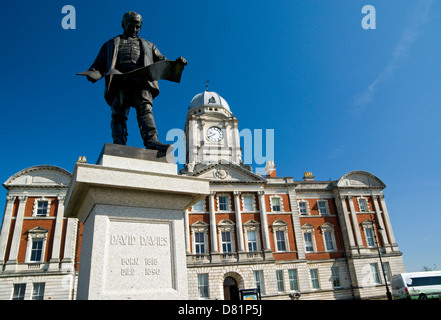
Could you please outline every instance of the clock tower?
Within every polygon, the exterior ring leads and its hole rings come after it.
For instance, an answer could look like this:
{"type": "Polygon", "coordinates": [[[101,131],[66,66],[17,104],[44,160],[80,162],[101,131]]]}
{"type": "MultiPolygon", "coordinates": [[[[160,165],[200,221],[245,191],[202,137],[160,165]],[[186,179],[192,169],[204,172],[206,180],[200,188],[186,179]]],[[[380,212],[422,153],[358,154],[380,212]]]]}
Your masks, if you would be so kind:
{"type": "Polygon", "coordinates": [[[238,126],[238,120],[232,113],[228,104],[218,93],[207,90],[197,95],[193,98],[189,107],[185,126],[186,142],[186,164],[182,173],[191,173],[210,164],[221,163],[230,163],[243,166],[242,159],[238,126]]]}

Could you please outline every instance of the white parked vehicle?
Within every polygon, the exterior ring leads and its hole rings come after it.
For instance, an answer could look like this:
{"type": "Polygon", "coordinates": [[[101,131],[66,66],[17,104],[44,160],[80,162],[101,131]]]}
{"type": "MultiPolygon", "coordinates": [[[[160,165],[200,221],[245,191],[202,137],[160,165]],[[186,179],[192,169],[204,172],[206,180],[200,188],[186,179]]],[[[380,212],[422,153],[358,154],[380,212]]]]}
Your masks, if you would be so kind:
{"type": "Polygon", "coordinates": [[[391,282],[394,299],[416,299],[420,300],[435,299],[441,299],[441,271],[428,271],[424,272],[404,273],[392,276],[392,282],[391,282]]]}

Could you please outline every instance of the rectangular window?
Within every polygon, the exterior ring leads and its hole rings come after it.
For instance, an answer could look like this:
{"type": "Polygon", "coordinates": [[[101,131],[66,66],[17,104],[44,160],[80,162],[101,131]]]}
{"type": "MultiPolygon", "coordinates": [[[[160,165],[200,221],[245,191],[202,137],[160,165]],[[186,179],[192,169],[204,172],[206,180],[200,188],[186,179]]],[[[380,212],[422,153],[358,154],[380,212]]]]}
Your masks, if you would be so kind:
{"type": "Polygon", "coordinates": [[[31,262],[41,262],[42,260],[43,240],[44,239],[33,239],[32,241],[32,245],[30,259],[31,262]]]}
{"type": "Polygon", "coordinates": [[[366,234],[366,238],[368,247],[375,247],[374,237],[373,230],[372,228],[366,228],[365,230],[366,234]]]}
{"type": "Polygon", "coordinates": [[[26,288],[26,284],[24,283],[20,284],[14,284],[13,289],[13,293],[12,300],[24,300],[26,288]]]}
{"type": "Polygon", "coordinates": [[[200,212],[205,211],[204,204],[204,200],[202,200],[200,201],[194,205],[193,204],[192,211],[196,211],[200,212]]]}
{"type": "Polygon", "coordinates": [[[199,298],[209,298],[209,293],[208,278],[208,274],[206,273],[202,274],[198,274],[198,290],[199,298]]]}
{"type": "Polygon", "coordinates": [[[271,197],[272,211],[281,211],[280,202],[280,198],[274,197],[272,199],[271,197]]]}
{"type": "Polygon", "coordinates": [[[290,287],[290,290],[294,291],[298,291],[299,290],[298,281],[297,269],[289,269],[288,271],[290,287]]]}
{"type": "Polygon", "coordinates": [[[358,201],[359,203],[359,207],[360,211],[368,211],[368,207],[367,204],[366,199],[362,198],[359,198],[358,201]]]}
{"type": "Polygon", "coordinates": [[[283,231],[276,231],[277,247],[277,251],[286,251],[285,236],[285,232],[283,231]]]}
{"type": "Polygon", "coordinates": [[[318,275],[318,269],[310,269],[310,273],[311,279],[312,289],[320,289],[320,287],[318,275]]]}
{"type": "Polygon", "coordinates": [[[277,282],[278,292],[283,292],[285,291],[284,288],[283,271],[284,270],[276,270],[276,276],[277,282]]]}
{"type": "Polygon", "coordinates": [[[332,276],[332,280],[334,289],[335,288],[339,288],[341,287],[340,280],[339,268],[337,267],[333,267],[331,268],[332,276]]]}
{"type": "Polygon", "coordinates": [[[256,232],[254,231],[249,231],[247,232],[248,246],[248,251],[251,252],[256,252],[257,250],[257,245],[256,232]]]}
{"type": "Polygon", "coordinates": [[[260,288],[261,295],[265,293],[264,283],[263,272],[262,270],[255,270],[253,273],[255,286],[256,288],[260,288]]]}
{"type": "Polygon", "coordinates": [[[370,263],[371,271],[374,283],[379,284],[381,283],[378,267],[377,263],[372,263],[371,265],[370,263]]]}
{"type": "Polygon", "coordinates": [[[37,211],[36,216],[47,216],[48,202],[49,201],[38,201],[37,204],[37,211]]]}
{"type": "Polygon", "coordinates": [[[33,285],[32,300],[42,300],[44,299],[45,283],[34,283],[33,285]]]}
{"type": "Polygon", "coordinates": [[[253,197],[251,196],[243,196],[243,210],[246,211],[253,211],[253,197]]]}
{"type": "Polygon", "coordinates": [[[223,253],[231,253],[232,251],[231,234],[228,230],[227,232],[223,232],[221,233],[222,241],[222,247],[223,253]]]}
{"type": "Polygon", "coordinates": [[[332,233],[328,231],[324,232],[324,237],[325,241],[326,251],[334,251],[333,239],[332,238],[332,233]]]}
{"type": "Polygon", "coordinates": [[[308,232],[306,233],[304,233],[304,237],[305,245],[306,252],[313,252],[313,251],[312,234],[308,232]]]}
{"type": "Polygon", "coordinates": [[[222,211],[228,211],[228,196],[220,196],[218,197],[219,203],[219,210],[222,211]]]}
{"type": "Polygon", "coordinates": [[[425,286],[437,286],[441,285],[441,276],[429,276],[427,277],[415,277],[407,279],[410,283],[409,285],[414,286],[412,287],[425,286]]]}
{"type": "Polygon", "coordinates": [[[386,279],[387,282],[391,282],[392,275],[390,267],[389,262],[383,262],[382,264],[384,271],[386,279]]]}
{"type": "Polygon", "coordinates": [[[321,215],[326,215],[328,214],[327,207],[327,202],[325,201],[318,201],[318,207],[320,216],[321,215]]]}
{"type": "Polygon", "coordinates": [[[306,202],[299,202],[299,210],[301,215],[307,215],[307,206],[306,202]]]}
{"type": "Polygon", "coordinates": [[[205,237],[203,232],[196,232],[195,235],[195,246],[196,254],[205,254],[205,237]]]}

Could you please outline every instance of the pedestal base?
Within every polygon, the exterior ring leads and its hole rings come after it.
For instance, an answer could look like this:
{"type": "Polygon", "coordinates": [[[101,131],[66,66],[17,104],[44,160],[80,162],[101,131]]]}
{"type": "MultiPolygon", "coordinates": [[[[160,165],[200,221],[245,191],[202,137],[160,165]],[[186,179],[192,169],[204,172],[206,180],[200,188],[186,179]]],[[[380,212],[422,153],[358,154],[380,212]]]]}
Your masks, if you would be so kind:
{"type": "MultiPolygon", "coordinates": [[[[176,164],[106,154],[106,146],[97,165],[77,163],[67,195],[65,215],[69,217],[78,217],[83,224],[83,230],[77,299],[143,299],[187,299],[188,292],[184,228],[184,211],[209,193],[209,181],[191,177],[178,176],[176,164]],[[160,168],[154,173],[154,168],[160,168]]],[[[120,151],[124,153],[124,146],[116,146],[120,151]]],[[[142,154],[150,151],[140,149],[142,154]]]]}

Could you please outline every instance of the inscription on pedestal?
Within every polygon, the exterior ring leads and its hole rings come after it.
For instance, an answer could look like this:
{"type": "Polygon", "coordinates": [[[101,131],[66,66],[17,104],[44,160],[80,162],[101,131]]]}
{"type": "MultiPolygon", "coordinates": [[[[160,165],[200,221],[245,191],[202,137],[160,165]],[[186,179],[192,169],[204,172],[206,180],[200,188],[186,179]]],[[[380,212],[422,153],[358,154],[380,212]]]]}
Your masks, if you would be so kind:
{"type": "Polygon", "coordinates": [[[131,222],[126,219],[111,219],[109,223],[108,236],[105,245],[107,250],[105,271],[107,280],[106,283],[105,291],[109,293],[113,291],[124,292],[143,292],[175,289],[174,268],[172,241],[171,224],[167,222],[161,222],[153,220],[134,219],[131,222]]]}

